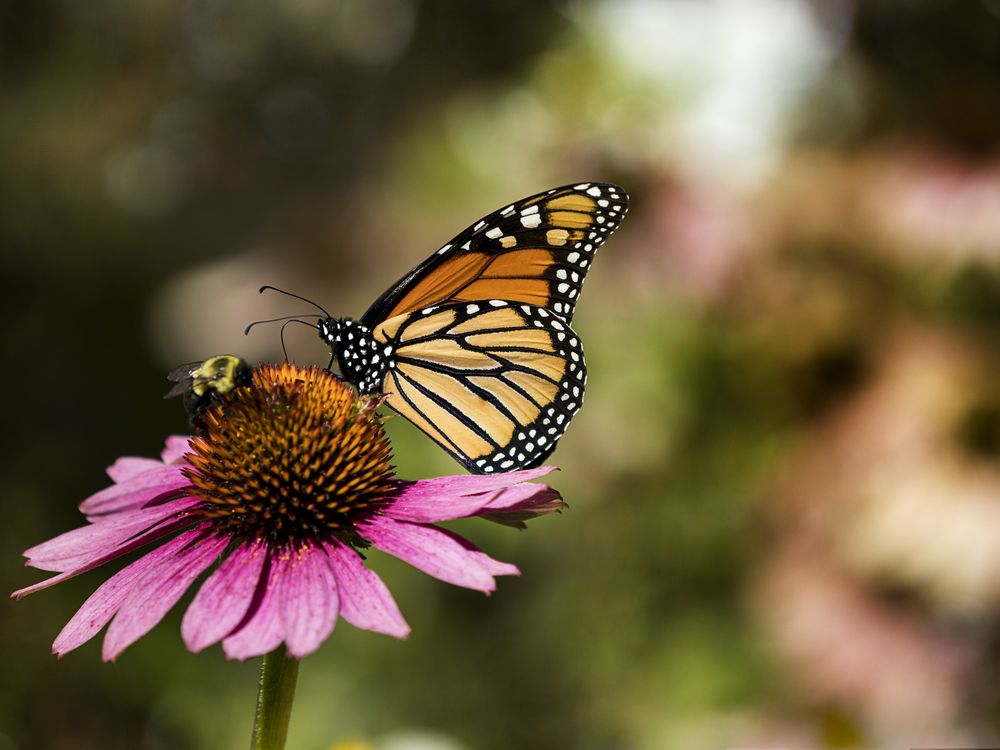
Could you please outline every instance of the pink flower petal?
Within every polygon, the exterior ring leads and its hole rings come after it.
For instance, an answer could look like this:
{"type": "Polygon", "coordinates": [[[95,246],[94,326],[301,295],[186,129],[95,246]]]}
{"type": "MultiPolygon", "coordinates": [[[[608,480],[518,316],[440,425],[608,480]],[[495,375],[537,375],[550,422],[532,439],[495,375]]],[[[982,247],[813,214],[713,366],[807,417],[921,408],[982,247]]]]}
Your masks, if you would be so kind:
{"type": "MultiPolygon", "coordinates": [[[[125,510],[137,509],[158,498],[190,487],[190,482],[181,472],[181,466],[157,464],[156,468],[145,471],[104,489],[92,495],[80,504],[79,509],[90,518],[118,513],[125,510]]],[[[109,471],[115,470],[113,466],[109,471]]]]}
{"type": "Polygon", "coordinates": [[[267,567],[267,580],[260,593],[261,597],[256,607],[251,607],[252,613],[244,626],[223,640],[223,649],[228,658],[243,660],[270,652],[283,641],[283,628],[280,610],[278,586],[280,560],[271,558],[267,567]]]}
{"type": "Polygon", "coordinates": [[[473,557],[493,576],[506,575],[521,576],[520,570],[515,565],[496,560],[482,551],[468,540],[461,536],[447,529],[437,529],[448,536],[461,546],[473,557]]]}
{"type": "Polygon", "coordinates": [[[100,586],[86,601],[58,635],[53,644],[53,653],[61,657],[89,640],[100,631],[115,614],[140,580],[151,570],[161,565],[165,559],[173,556],[197,535],[198,531],[189,531],[181,534],[161,546],[156,548],[119,571],[100,586]]]}
{"type": "Polygon", "coordinates": [[[429,575],[452,584],[485,592],[492,592],[496,586],[493,576],[477,557],[440,529],[430,526],[398,521],[383,516],[370,519],[359,526],[360,533],[379,549],[401,559],[429,575]]]}
{"type": "Polygon", "coordinates": [[[108,475],[115,483],[120,483],[145,472],[157,469],[163,466],[163,463],[155,459],[144,458],[140,457],[122,457],[115,461],[107,470],[108,475]]]}
{"type": "Polygon", "coordinates": [[[201,587],[184,615],[181,628],[182,636],[188,649],[193,652],[198,652],[224,638],[240,624],[248,611],[260,582],[261,574],[267,556],[266,547],[261,543],[245,544],[233,551],[209,577],[201,587]]]}
{"type": "Polygon", "coordinates": [[[17,599],[50,587],[100,566],[106,563],[154,541],[191,525],[194,519],[182,516],[166,522],[134,538],[127,543],[113,549],[109,552],[89,560],[74,568],[30,586],[14,592],[11,597],[17,599]]]}
{"type": "Polygon", "coordinates": [[[480,518],[511,527],[521,529],[527,528],[526,522],[539,517],[564,510],[567,506],[558,492],[546,486],[539,492],[531,492],[526,490],[537,485],[519,485],[491,499],[478,514],[480,518]]]}
{"type": "Polygon", "coordinates": [[[331,567],[336,578],[340,600],[340,615],[355,627],[403,639],[410,634],[410,629],[401,614],[396,603],[384,583],[375,572],[365,568],[361,556],[354,550],[340,543],[334,543],[327,546],[331,567]]]}
{"type": "Polygon", "coordinates": [[[168,437],[165,442],[165,447],[161,454],[161,459],[164,464],[174,464],[181,463],[185,454],[190,451],[189,445],[190,437],[181,435],[174,435],[168,437]]]}
{"type": "MultiPolygon", "coordinates": [[[[511,510],[521,513],[535,507],[549,507],[552,502],[561,500],[559,494],[546,485],[525,483],[516,484],[505,488],[468,495],[428,495],[425,488],[419,487],[420,481],[404,489],[397,499],[384,510],[385,515],[400,520],[424,523],[462,518],[487,513],[496,514],[511,510]]],[[[552,510],[558,509],[553,505],[552,510]]]]}
{"type": "Polygon", "coordinates": [[[121,652],[152,629],[167,613],[201,573],[217,559],[229,541],[227,537],[203,534],[199,529],[186,532],[188,545],[147,573],[135,586],[123,603],[108,629],[102,648],[102,657],[107,661],[114,661],[121,652]]]}
{"type": "Polygon", "coordinates": [[[532,469],[487,475],[462,475],[448,476],[401,483],[408,485],[404,493],[413,501],[429,499],[433,500],[440,496],[476,495],[505,488],[542,477],[555,470],[554,466],[543,466],[532,469]]]}
{"type": "Polygon", "coordinates": [[[320,547],[306,546],[289,554],[282,571],[282,580],[279,590],[279,603],[283,624],[285,642],[289,654],[297,658],[301,658],[315,651],[331,633],[336,622],[339,606],[337,585],[325,551],[320,547]]]}
{"type": "Polygon", "coordinates": [[[90,524],[64,533],[48,541],[30,548],[23,553],[28,559],[27,564],[38,569],[63,572],[82,565],[85,561],[104,556],[134,536],[149,529],[165,519],[178,515],[199,502],[193,498],[181,498],[154,507],[122,513],[96,524],[90,524]]]}
{"type": "Polygon", "coordinates": [[[482,511],[492,513],[503,513],[507,511],[524,511],[556,503],[559,508],[564,507],[559,493],[547,485],[531,484],[521,484],[505,490],[491,493],[482,511]]]}

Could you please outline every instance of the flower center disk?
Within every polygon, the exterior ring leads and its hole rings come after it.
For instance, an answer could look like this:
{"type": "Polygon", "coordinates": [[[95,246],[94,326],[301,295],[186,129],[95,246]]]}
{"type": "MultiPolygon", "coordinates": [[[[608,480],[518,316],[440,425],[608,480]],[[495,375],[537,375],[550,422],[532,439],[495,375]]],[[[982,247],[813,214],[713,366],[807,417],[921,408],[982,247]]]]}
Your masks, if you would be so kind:
{"type": "Polygon", "coordinates": [[[356,546],[363,543],[354,530],[356,522],[377,510],[392,488],[391,448],[372,399],[359,398],[348,385],[323,369],[266,365],[255,368],[249,385],[235,389],[226,401],[206,412],[202,432],[191,441],[190,468],[184,471],[194,487],[192,494],[203,501],[197,512],[213,522],[219,532],[248,538],[265,539],[278,546],[336,538],[356,546]]]}

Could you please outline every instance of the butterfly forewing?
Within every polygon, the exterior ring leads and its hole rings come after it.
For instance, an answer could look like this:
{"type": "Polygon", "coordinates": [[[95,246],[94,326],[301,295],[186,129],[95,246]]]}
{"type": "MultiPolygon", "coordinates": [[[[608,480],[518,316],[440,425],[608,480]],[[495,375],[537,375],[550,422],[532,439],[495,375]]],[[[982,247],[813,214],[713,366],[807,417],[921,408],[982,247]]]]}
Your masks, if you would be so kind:
{"type": "Polygon", "coordinates": [[[471,471],[482,474],[537,466],[550,454],[581,403],[586,377],[582,346],[569,325],[543,307],[496,299],[438,305],[394,316],[376,327],[372,334],[377,345],[386,348],[389,361],[382,389],[388,405],[418,426],[471,471]]]}
{"type": "Polygon", "coordinates": [[[362,322],[373,329],[380,322],[437,305],[464,302],[474,303],[494,299],[546,309],[570,323],[587,272],[596,251],[619,224],[627,209],[628,197],[620,187],[605,183],[582,183],[553,189],[512,204],[487,216],[468,228],[384,293],[363,316],[362,322]]]}

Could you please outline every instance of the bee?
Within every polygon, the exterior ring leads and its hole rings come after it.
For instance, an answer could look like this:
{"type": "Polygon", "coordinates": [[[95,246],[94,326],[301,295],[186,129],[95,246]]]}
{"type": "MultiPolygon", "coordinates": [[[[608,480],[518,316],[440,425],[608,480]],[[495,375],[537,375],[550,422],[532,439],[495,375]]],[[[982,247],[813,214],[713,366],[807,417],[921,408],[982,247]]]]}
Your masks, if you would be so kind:
{"type": "Polygon", "coordinates": [[[183,396],[183,403],[193,427],[197,430],[202,429],[204,414],[212,407],[222,404],[235,389],[250,384],[252,368],[246,361],[233,355],[215,355],[204,360],[179,366],[168,374],[167,378],[175,384],[163,398],[183,396]]]}

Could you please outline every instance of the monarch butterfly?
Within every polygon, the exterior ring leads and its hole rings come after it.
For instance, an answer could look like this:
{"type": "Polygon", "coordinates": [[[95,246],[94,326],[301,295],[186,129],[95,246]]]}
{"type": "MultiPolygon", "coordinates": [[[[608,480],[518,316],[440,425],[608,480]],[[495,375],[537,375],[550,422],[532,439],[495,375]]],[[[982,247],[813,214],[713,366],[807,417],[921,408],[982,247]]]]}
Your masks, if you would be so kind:
{"type": "Polygon", "coordinates": [[[535,467],[548,457],[582,403],[586,374],[582,344],[570,325],[584,279],[597,250],[620,223],[627,210],[628,197],[623,189],[611,184],[592,182],[555,188],[508,205],[476,222],[387,289],[358,320],[325,316],[315,325],[345,378],[365,394],[383,394],[387,405],[414,423],[472,473],[483,474],[535,467]]]}

